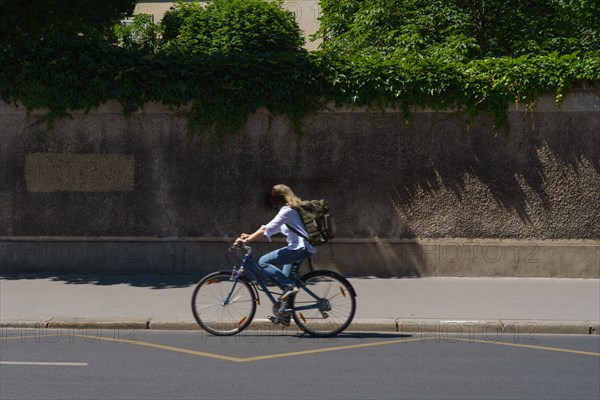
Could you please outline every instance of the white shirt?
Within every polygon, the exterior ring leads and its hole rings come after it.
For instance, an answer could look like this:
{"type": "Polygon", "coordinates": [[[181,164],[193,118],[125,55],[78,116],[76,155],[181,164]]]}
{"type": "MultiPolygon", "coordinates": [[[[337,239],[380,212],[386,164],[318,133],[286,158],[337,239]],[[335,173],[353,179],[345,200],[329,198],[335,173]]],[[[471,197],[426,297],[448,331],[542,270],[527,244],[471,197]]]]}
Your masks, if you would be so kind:
{"type": "Polygon", "coordinates": [[[263,226],[266,229],[264,234],[270,241],[272,236],[278,233],[282,233],[286,236],[286,240],[288,244],[287,248],[291,250],[305,249],[312,254],[315,252],[315,248],[308,241],[291,230],[285,225],[288,225],[295,229],[302,234],[308,237],[308,234],[298,212],[287,205],[280,208],[278,213],[268,224],[263,226]]]}

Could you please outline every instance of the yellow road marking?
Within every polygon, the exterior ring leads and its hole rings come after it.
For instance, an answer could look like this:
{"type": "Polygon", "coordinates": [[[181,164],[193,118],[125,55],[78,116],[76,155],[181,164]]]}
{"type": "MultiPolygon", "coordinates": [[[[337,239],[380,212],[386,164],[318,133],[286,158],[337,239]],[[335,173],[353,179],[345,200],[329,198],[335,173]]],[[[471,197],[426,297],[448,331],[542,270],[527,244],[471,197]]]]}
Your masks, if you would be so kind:
{"type": "MultiPolygon", "coordinates": [[[[170,351],[186,354],[210,358],[240,363],[258,361],[281,358],[314,354],[336,351],[348,350],[403,343],[433,340],[439,340],[439,338],[433,337],[405,338],[400,339],[350,345],[281,353],[243,358],[227,356],[171,346],[152,343],[135,340],[98,337],[86,335],[73,334],[73,336],[83,337],[88,340],[99,340],[117,343],[124,343],[170,351]]],[[[451,340],[475,343],[540,350],[569,353],[590,356],[600,357],[600,353],[569,349],[495,341],[456,338],[451,340]]],[[[9,339],[21,339],[34,338],[34,336],[12,336],[0,338],[2,341],[9,339]]]]}
{"type": "Polygon", "coordinates": [[[248,362],[272,359],[286,357],[296,356],[320,353],[326,352],[346,350],[386,345],[419,341],[430,340],[434,338],[419,338],[409,339],[405,338],[403,339],[371,343],[366,343],[353,345],[341,346],[325,348],[291,352],[260,356],[243,358],[239,362],[248,362]]]}
{"type": "Polygon", "coordinates": [[[35,337],[31,335],[28,336],[4,336],[0,338],[1,343],[2,342],[13,339],[25,339],[28,337],[35,337]]]}
{"type": "Polygon", "coordinates": [[[407,342],[429,340],[434,338],[402,339],[389,341],[342,346],[333,347],[292,352],[243,358],[227,356],[193,350],[141,341],[133,340],[125,340],[110,338],[88,336],[75,334],[74,336],[83,337],[89,340],[100,340],[121,343],[125,343],[154,348],[177,352],[187,354],[235,362],[240,363],[295,356],[312,354],[326,352],[345,350],[391,344],[403,343],[407,342]]]}
{"type": "MultiPolygon", "coordinates": [[[[89,341],[99,340],[117,343],[124,343],[160,349],[177,352],[194,355],[230,361],[239,362],[240,358],[224,356],[216,354],[209,353],[186,349],[176,347],[145,342],[135,340],[112,338],[107,338],[103,337],[86,335],[70,333],[70,336],[77,337],[81,337],[89,341]]],[[[25,336],[6,336],[0,338],[0,342],[10,339],[27,339],[36,338],[39,340],[41,338],[31,335],[25,336]]]]}
{"type": "Polygon", "coordinates": [[[176,352],[199,356],[229,361],[238,362],[241,360],[239,358],[220,355],[216,354],[181,348],[166,345],[162,345],[153,343],[134,340],[124,339],[105,338],[101,337],[74,334],[73,336],[83,337],[88,340],[100,340],[118,343],[125,343],[147,347],[154,348],[176,352]]]}
{"type": "Polygon", "coordinates": [[[543,346],[512,343],[496,341],[490,341],[470,339],[462,339],[459,338],[451,340],[454,340],[479,343],[488,344],[492,344],[500,346],[504,346],[542,350],[568,353],[600,357],[600,353],[569,349],[550,347],[543,346]]]}

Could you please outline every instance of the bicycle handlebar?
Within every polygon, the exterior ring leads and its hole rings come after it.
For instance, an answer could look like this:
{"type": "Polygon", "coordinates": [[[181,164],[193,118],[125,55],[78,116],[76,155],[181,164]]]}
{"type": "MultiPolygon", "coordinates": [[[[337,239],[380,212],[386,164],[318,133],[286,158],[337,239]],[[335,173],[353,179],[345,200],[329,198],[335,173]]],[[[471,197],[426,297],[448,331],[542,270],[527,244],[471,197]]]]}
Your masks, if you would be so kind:
{"type": "Polygon", "coordinates": [[[248,256],[251,256],[252,254],[252,249],[250,246],[246,245],[244,245],[238,246],[234,244],[228,249],[230,250],[236,248],[236,249],[240,249],[240,248],[244,250],[248,256]]]}

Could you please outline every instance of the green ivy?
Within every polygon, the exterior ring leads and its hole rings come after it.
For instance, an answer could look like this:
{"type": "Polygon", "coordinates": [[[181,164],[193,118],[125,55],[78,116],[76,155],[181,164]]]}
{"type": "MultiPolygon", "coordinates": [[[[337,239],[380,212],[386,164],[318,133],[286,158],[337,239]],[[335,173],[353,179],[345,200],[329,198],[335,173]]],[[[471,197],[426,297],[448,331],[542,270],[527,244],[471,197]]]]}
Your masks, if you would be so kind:
{"type": "Polygon", "coordinates": [[[138,48],[125,48],[83,37],[72,37],[57,39],[46,39],[6,46],[0,48],[0,97],[7,102],[21,103],[29,110],[49,108],[48,120],[51,125],[56,118],[68,115],[70,110],[82,109],[90,110],[112,99],[119,101],[126,116],[148,102],[157,102],[176,107],[191,101],[194,106],[190,115],[190,131],[196,133],[215,130],[220,134],[235,132],[243,125],[248,114],[264,107],[274,114],[285,114],[296,120],[320,108],[319,95],[325,85],[323,75],[306,52],[221,55],[191,55],[174,52],[151,52],[138,48]]]}
{"type": "MultiPolygon", "coordinates": [[[[591,22],[581,31],[590,37],[587,49],[566,52],[563,39],[558,41],[562,50],[550,52],[538,49],[553,41],[543,40],[535,52],[518,56],[482,54],[481,43],[492,43],[489,31],[476,40],[471,36],[470,25],[462,26],[466,13],[437,9],[444,4],[459,4],[462,0],[443,1],[437,0],[322,0],[325,15],[322,34],[331,36],[320,51],[312,52],[302,50],[295,33],[281,42],[282,47],[259,47],[267,33],[259,17],[265,12],[255,0],[215,0],[208,5],[221,6],[224,15],[237,15],[229,8],[231,4],[245,7],[254,3],[252,24],[237,32],[227,27],[227,20],[237,27],[241,19],[217,17],[212,26],[226,34],[218,36],[203,28],[195,31],[185,22],[189,15],[177,8],[168,13],[160,30],[165,33],[161,42],[156,41],[158,28],[142,18],[132,29],[117,30],[118,40],[93,36],[46,34],[39,38],[0,43],[0,98],[6,102],[23,104],[28,110],[47,109],[49,124],[77,109],[91,110],[110,100],[118,100],[126,116],[148,102],[158,102],[174,108],[190,102],[189,131],[194,135],[212,131],[221,136],[239,131],[249,114],[263,108],[275,115],[287,115],[298,132],[302,118],[323,108],[328,104],[365,106],[377,109],[399,106],[408,115],[413,107],[459,110],[473,114],[488,113],[494,114],[499,125],[506,125],[507,106],[515,101],[531,105],[541,94],[553,93],[559,103],[568,90],[579,87],[590,88],[600,94],[600,50],[595,47],[598,36],[591,22]],[[398,27],[381,6],[400,3],[415,24],[398,27]],[[348,16],[369,5],[374,7],[351,21],[348,16]],[[381,35],[390,32],[380,43],[367,48],[377,35],[381,35]],[[187,49],[184,45],[194,40],[203,44],[187,49]],[[369,26],[373,28],[369,33],[361,28],[369,26]],[[142,41],[128,41],[133,35],[142,41]],[[178,36],[183,28],[187,36],[178,36]],[[243,41],[249,45],[234,47],[243,41]]],[[[266,13],[281,23],[273,32],[280,32],[290,21],[290,15],[274,13],[270,7],[266,13]]],[[[204,9],[192,17],[208,15],[204,9]]],[[[555,4],[567,4],[567,0],[555,0],[555,4]]],[[[597,14],[591,13],[588,19],[593,20],[597,14]]]]}
{"type": "Polygon", "coordinates": [[[114,38],[117,44],[122,47],[135,48],[139,48],[151,50],[156,49],[159,45],[161,33],[161,26],[154,23],[153,18],[150,14],[137,14],[132,17],[129,24],[121,23],[114,26],[113,29],[114,38]]]}

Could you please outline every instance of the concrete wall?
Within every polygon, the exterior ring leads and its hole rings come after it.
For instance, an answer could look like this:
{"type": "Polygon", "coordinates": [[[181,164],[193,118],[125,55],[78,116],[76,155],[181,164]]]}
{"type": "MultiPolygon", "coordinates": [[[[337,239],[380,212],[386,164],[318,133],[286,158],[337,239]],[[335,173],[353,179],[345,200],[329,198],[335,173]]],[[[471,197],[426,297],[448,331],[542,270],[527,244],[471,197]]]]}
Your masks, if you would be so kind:
{"type": "Polygon", "coordinates": [[[264,195],[272,184],[285,181],[303,198],[328,198],[332,203],[338,238],[332,245],[319,248],[318,265],[354,275],[407,276],[539,276],[600,277],[600,101],[594,92],[573,92],[558,109],[551,98],[541,98],[532,114],[516,106],[510,108],[510,132],[495,131],[491,117],[470,118],[449,112],[415,111],[407,122],[400,111],[370,112],[363,110],[339,110],[321,113],[303,121],[303,135],[295,135],[284,117],[271,118],[263,111],[251,116],[242,133],[219,143],[209,138],[187,140],[185,115],[151,104],[127,119],[116,104],[108,104],[91,113],[75,112],[72,119],[60,120],[51,131],[41,119],[43,115],[0,104],[0,272],[129,272],[202,273],[228,264],[223,251],[240,231],[250,231],[269,220],[274,211],[265,206],[264,195]]]}

